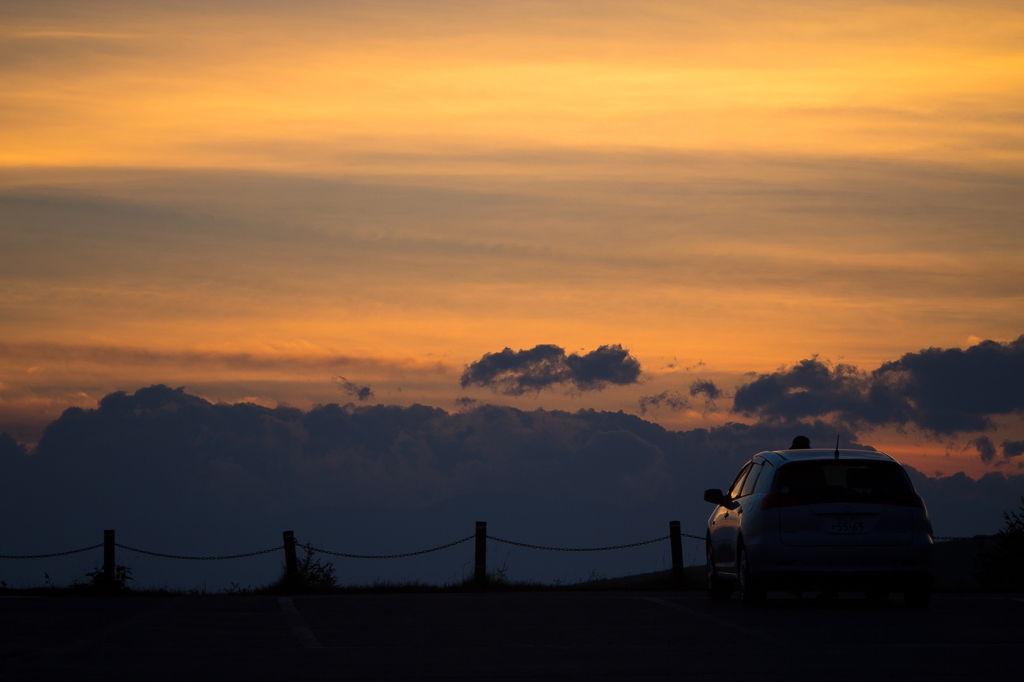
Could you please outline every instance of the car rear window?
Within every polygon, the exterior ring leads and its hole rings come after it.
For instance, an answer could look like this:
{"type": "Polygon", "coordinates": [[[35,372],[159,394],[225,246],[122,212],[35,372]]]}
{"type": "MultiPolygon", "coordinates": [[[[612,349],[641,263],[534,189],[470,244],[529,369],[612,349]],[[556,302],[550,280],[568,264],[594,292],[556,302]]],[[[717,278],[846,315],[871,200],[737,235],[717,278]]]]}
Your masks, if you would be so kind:
{"type": "Polygon", "coordinates": [[[837,502],[865,502],[887,504],[900,504],[916,494],[902,466],[894,462],[858,461],[819,461],[790,463],[780,468],[776,476],[773,491],[788,499],[790,504],[813,504],[837,502]]]}

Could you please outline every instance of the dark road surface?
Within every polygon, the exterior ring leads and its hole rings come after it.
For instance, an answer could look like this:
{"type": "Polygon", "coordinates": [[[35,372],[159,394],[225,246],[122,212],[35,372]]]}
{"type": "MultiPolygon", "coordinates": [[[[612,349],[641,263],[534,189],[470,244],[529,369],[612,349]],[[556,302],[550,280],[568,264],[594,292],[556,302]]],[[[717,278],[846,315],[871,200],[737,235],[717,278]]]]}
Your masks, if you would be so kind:
{"type": "Polygon", "coordinates": [[[779,679],[1020,679],[1024,640],[1024,597],[937,595],[930,610],[911,610],[894,597],[886,604],[872,605],[862,599],[771,599],[763,609],[744,609],[736,602],[712,602],[700,593],[598,593],[443,594],[274,597],[87,598],[0,597],[0,680],[233,680],[578,679],[582,680],[779,679]]]}

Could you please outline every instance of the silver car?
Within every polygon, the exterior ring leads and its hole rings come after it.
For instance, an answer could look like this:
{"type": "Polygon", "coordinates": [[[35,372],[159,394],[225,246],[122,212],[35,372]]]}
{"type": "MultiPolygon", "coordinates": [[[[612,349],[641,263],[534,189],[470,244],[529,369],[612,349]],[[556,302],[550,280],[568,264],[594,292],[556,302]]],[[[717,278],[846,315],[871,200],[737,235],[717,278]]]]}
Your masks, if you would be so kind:
{"type": "Polygon", "coordinates": [[[707,490],[703,498],[717,506],[709,518],[706,539],[708,589],[712,599],[729,599],[735,588],[746,606],[762,603],[768,591],[865,591],[869,599],[885,600],[890,591],[902,591],[908,606],[928,606],[931,595],[933,531],[924,501],[916,492],[903,467],[894,458],[877,451],[803,449],[761,452],[744,465],[727,492],[716,489],[707,490]]]}

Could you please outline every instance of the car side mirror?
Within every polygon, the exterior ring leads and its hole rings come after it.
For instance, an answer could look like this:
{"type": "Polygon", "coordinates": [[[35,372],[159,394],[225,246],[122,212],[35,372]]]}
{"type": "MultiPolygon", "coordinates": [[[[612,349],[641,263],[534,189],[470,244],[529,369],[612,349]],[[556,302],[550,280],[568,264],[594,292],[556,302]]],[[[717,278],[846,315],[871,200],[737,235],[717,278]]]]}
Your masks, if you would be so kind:
{"type": "Polygon", "coordinates": [[[722,505],[726,498],[720,489],[709,489],[704,492],[703,499],[707,502],[718,505],[722,505]]]}

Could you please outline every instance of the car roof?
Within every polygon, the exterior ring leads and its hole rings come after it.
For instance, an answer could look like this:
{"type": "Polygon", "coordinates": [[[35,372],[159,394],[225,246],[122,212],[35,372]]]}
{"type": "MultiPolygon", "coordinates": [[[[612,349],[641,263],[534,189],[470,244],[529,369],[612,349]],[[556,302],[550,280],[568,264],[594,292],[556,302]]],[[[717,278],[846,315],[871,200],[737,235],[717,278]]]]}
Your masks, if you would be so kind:
{"type": "MultiPolygon", "coordinates": [[[[774,455],[771,459],[786,461],[835,460],[835,449],[798,449],[796,450],[781,450],[759,453],[763,456],[774,455]]],[[[883,452],[871,450],[839,449],[839,459],[873,460],[878,461],[896,461],[894,458],[883,452]]]]}

